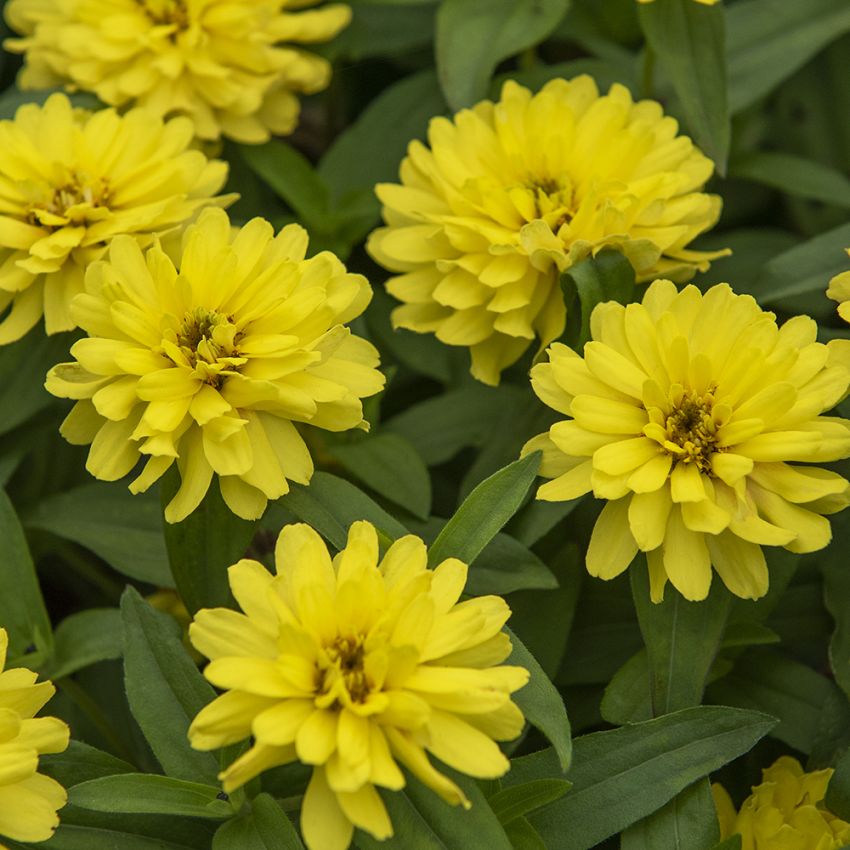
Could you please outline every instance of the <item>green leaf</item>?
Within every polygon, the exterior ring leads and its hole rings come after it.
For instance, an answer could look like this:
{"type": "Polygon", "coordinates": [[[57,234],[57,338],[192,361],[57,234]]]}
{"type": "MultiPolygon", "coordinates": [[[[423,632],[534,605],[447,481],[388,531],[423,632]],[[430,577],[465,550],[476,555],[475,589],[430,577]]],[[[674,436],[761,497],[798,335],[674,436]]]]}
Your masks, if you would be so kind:
{"type": "Polygon", "coordinates": [[[807,666],[770,650],[755,648],[738,659],[732,672],[710,686],[708,696],[714,702],[767,712],[779,719],[778,725],[770,732],[773,736],[804,753],[811,752],[816,739],[822,709],[829,703],[836,686],[828,679],[807,666]]]}
{"type": "Polygon", "coordinates": [[[622,834],[621,850],[703,850],[716,844],[720,837],[718,819],[708,779],[702,779],[684,790],[655,813],[633,825],[622,834]]]}
{"type": "Polygon", "coordinates": [[[299,520],[311,525],[337,549],[342,549],[346,545],[348,529],[353,522],[360,519],[365,519],[373,523],[380,533],[390,541],[409,533],[407,529],[385,511],[364,493],[351,483],[328,473],[316,472],[309,486],[293,484],[289,493],[278,501],[278,506],[299,520]]]}
{"type": "MultiPolygon", "coordinates": [[[[548,846],[564,850],[586,850],[658,810],[685,788],[746,752],[772,728],[776,721],[764,714],[726,707],[702,706],[682,710],[659,718],[609,731],[599,732],[576,739],[572,766],[566,777],[574,786],[563,798],[531,815],[529,819],[548,846]]],[[[553,750],[546,751],[514,760],[511,772],[502,781],[507,785],[521,784],[530,780],[558,775],[558,763],[553,750]]]]}
{"type": "Polygon", "coordinates": [[[38,770],[55,779],[66,788],[94,779],[134,772],[133,766],[118,758],[80,741],[71,740],[67,749],[61,753],[41,756],[38,770]]]}
{"type": "Polygon", "coordinates": [[[664,601],[654,604],[650,598],[648,573],[643,559],[630,570],[634,602],[647,653],[651,705],[655,716],[700,704],[710,668],[718,651],[727,620],[731,597],[722,582],[714,581],[707,599],[699,602],[689,602],[672,586],[667,586],[664,601]]]}
{"type": "Polygon", "coordinates": [[[557,580],[548,567],[535,553],[506,534],[499,533],[489,542],[475,560],[468,574],[466,592],[477,596],[491,594],[502,595],[520,590],[537,589],[554,589],[558,587],[557,580]]]}
{"type": "Polygon", "coordinates": [[[445,393],[414,404],[383,423],[382,429],[402,436],[412,444],[428,465],[436,465],[451,459],[462,449],[469,446],[481,446],[493,433],[493,421],[500,418],[505,409],[522,402],[526,394],[518,388],[506,385],[495,388],[477,384],[445,393]]]}
{"type": "Polygon", "coordinates": [[[418,781],[409,777],[405,789],[400,792],[380,791],[393,825],[394,837],[379,842],[364,832],[358,831],[355,836],[355,845],[362,850],[512,850],[511,845],[502,827],[475,781],[441,765],[440,770],[460,786],[472,805],[469,810],[447,804],[438,795],[418,781]]]}
{"type": "Polygon", "coordinates": [[[555,28],[564,16],[569,6],[569,0],[537,0],[533,3],[518,3],[513,0],[443,0],[437,14],[436,37],[436,59],[439,78],[448,103],[454,111],[469,106],[486,97],[490,78],[499,62],[543,41],[555,28]]]}
{"type": "Polygon", "coordinates": [[[269,795],[264,793],[259,795],[251,801],[251,811],[222,825],[217,831],[213,840],[212,850],[304,850],[304,846],[291,822],[274,799],[269,795]]]}
{"type": "MultiPolygon", "coordinates": [[[[164,523],[165,539],[174,582],[188,610],[193,613],[201,608],[226,605],[232,600],[226,570],[243,557],[252,539],[256,523],[242,519],[233,514],[224,502],[217,482],[213,481],[201,503],[195,511],[179,523],[164,523]]],[[[161,497],[163,506],[168,504],[179,488],[179,475],[175,464],[161,480],[161,497]]]]}
{"type": "Polygon", "coordinates": [[[733,162],[730,168],[730,176],[751,180],[796,196],[850,209],[850,180],[838,170],[809,159],[789,154],[765,151],[759,151],[748,154],[733,162]]]}
{"type": "Polygon", "coordinates": [[[824,802],[826,809],[843,820],[850,820],[850,748],[842,754],[835,766],[835,771],[828,784],[824,802]]]}
{"type": "Polygon", "coordinates": [[[234,814],[233,808],[228,801],[220,797],[221,787],[207,785],[150,774],[136,774],[130,773],[95,779],[74,786],[69,793],[69,801],[76,806],[97,811],[115,813],[160,814],[187,816],[218,820],[228,818],[234,814]]]}
{"type": "Polygon", "coordinates": [[[161,587],[174,587],[163,537],[163,523],[161,509],[154,493],[132,495],[123,483],[94,482],[48,497],[40,502],[25,517],[26,526],[46,531],[79,544],[93,552],[124,575],[161,587]]]}
{"type": "Polygon", "coordinates": [[[41,845],[53,850],[193,850],[194,844],[177,843],[161,838],[135,834],[115,829],[62,824],[48,844],[41,845]]]}
{"type": "Polygon", "coordinates": [[[478,485],[460,506],[452,518],[447,522],[429,551],[429,561],[433,566],[449,557],[455,557],[471,565],[482,550],[516,512],[525,498],[536,476],[540,461],[540,452],[534,452],[502,469],[478,485]]]}
{"type": "Polygon", "coordinates": [[[721,842],[715,845],[711,850],[742,850],[742,837],[740,834],[736,834],[721,842]]]}
{"type": "Polygon", "coordinates": [[[850,697],[850,575],[843,555],[846,550],[842,545],[847,535],[848,524],[844,522],[840,530],[841,538],[833,543],[837,557],[829,558],[822,568],[824,583],[824,598],[827,609],[832,616],[835,624],[829,647],[830,666],[837,682],[845,694],[850,697]]]}
{"type": "Polygon", "coordinates": [[[619,668],[605,688],[600,707],[601,716],[608,722],[615,725],[623,725],[648,720],[653,716],[650,694],[650,677],[646,648],[636,653],[619,668]]]}
{"type": "Polygon", "coordinates": [[[505,827],[505,831],[509,838],[512,846],[516,850],[547,850],[546,846],[539,834],[531,825],[526,818],[517,818],[505,827]]]}
{"type": "Polygon", "coordinates": [[[564,772],[569,768],[572,755],[572,740],[570,734],[570,725],[563,699],[541,666],[517,636],[507,628],[513,648],[512,652],[506,663],[523,667],[529,671],[530,678],[527,684],[512,696],[528,722],[539,730],[549,740],[558,756],[560,767],[564,772]]]}
{"type": "Polygon", "coordinates": [[[187,736],[189,725],[199,711],[215,697],[215,692],[205,680],[186,651],[170,617],[157,611],[144,601],[135,589],[128,587],[122,596],[121,607],[124,624],[124,651],[125,685],[130,708],[159,762],[169,776],[190,781],[201,780],[211,785],[217,783],[218,761],[211,753],[196,751],[190,747],[187,736]]]}
{"type": "MultiPolygon", "coordinates": [[[[44,388],[44,379],[47,372],[52,366],[68,357],[68,349],[73,338],[71,334],[61,334],[47,337],[41,327],[37,327],[21,340],[4,346],[0,350],[0,435],[6,434],[55,402],[53,398],[44,388]]],[[[2,115],[2,104],[0,104],[0,117],[7,117],[2,115]]]]}
{"type": "Polygon", "coordinates": [[[752,294],[768,304],[776,304],[789,297],[815,293],[824,299],[825,305],[829,303],[823,294],[831,277],[848,268],[846,249],[850,244],[850,224],[846,224],[811,239],[782,253],[765,264],[753,287],[752,294]]]}
{"type": "Polygon", "coordinates": [[[326,231],[329,217],[329,194],[327,186],[304,155],[287,143],[277,138],[260,145],[239,145],[239,155],[294,211],[310,230],[326,231]]]}
{"type": "Polygon", "coordinates": [[[565,780],[551,779],[539,779],[522,784],[499,790],[488,799],[488,803],[503,826],[508,826],[511,822],[563,797],[570,789],[571,783],[565,780]]]}
{"type": "Polygon", "coordinates": [[[635,272],[629,260],[619,251],[605,248],[594,257],[589,257],[573,266],[561,275],[561,284],[567,308],[567,328],[565,334],[571,346],[579,352],[591,338],[590,319],[593,310],[597,304],[611,300],[626,304],[633,298],[635,283],[635,272]]]}
{"type": "Polygon", "coordinates": [[[743,0],[729,6],[726,11],[728,78],[730,107],[733,114],[739,112],[773,90],[777,85],[800,68],[824,47],[850,29],[850,6],[843,0],[807,0],[803,4],[786,0],[743,0]]]}
{"type": "Polygon", "coordinates": [[[435,7],[433,0],[413,2],[392,3],[370,0],[355,0],[350,4],[353,13],[351,23],[327,45],[322,45],[322,53],[332,59],[361,60],[378,56],[396,57],[409,55],[413,51],[428,49],[433,39],[435,7]]]}
{"type": "Polygon", "coordinates": [[[50,621],[45,607],[31,555],[14,507],[3,489],[0,489],[0,538],[2,549],[2,568],[0,572],[0,624],[8,631],[11,647],[10,656],[18,655],[33,646],[44,653],[52,647],[52,633],[50,621]]]}
{"type": "Polygon", "coordinates": [[[445,112],[445,103],[434,72],[430,69],[404,78],[387,88],[362,111],[356,121],[338,136],[323,157],[318,167],[318,174],[328,186],[336,199],[341,199],[354,193],[366,190],[373,199],[374,221],[378,220],[380,206],[373,193],[376,183],[397,180],[400,163],[411,139],[424,137],[430,119],[445,112]]]}
{"type": "Polygon", "coordinates": [[[329,453],[360,481],[394,503],[425,519],[429,516],[431,505],[431,483],[427,468],[414,447],[400,435],[393,433],[384,433],[369,436],[356,442],[328,446],[329,453]]]}
{"type": "Polygon", "coordinates": [[[508,525],[508,533],[526,546],[533,546],[570,514],[580,504],[581,498],[565,502],[549,502],[538,500],[533,500],[517,512],[508,525]]]}
{"type": "Polygon", "coordinates": [[[71,615],[60,623],[54,634],[55,651],[45,675],[50,678],[57,679],[70,675],[85,667],[100,661],[120,658],[122,651],[122,622],[120,610],[113,608],[90,608],[71,615]]]}
{"type": "Polygon", "coordinates": [[[655,0],[639,8],[640,21],[650,48],[670,79],[681,103],[688,126],[697,144],[716,163],[720,173],[724,174],[730,139],[730,121],[727,101],[724,8],[720,5],[710,7],[688,0],[655,0]]]}

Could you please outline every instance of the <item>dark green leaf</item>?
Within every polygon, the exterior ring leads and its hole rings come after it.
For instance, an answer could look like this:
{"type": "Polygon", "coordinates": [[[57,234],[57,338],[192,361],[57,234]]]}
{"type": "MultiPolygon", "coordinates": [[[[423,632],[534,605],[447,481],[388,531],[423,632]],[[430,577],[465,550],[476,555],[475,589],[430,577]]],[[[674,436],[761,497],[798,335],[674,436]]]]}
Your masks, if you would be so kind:
{"type": "Polygon", "coordinates": [[[566,502],[549,502],[537,500],[531,501],[516,514],[510,522],[507,529],[509,534],[527,546],[533,546],[576,508],[580,501],[577,499],[566,502]]]}
{"type": "Polygon", "coordinates": [[[79,807],[103,812],[147,814],[166,814],[222,820],[235,814],[228,800],[220,799],[221,787],[207,785],[150,774],[121,774],[87,781],[75,786],[69,792],[69,802],[79,807]]]}
{"type": "Polygon", "coordinates": [[[59,624],[55,632],[55,653],[45,674],[49,677],[56,679],[70,675],[83,668],[100,661],[119,658],[123,649],[121,612],[116,608],[100,609],[90,608],[69,616],[59,624]]]}
{"type": "Polygon", "coordinates": [[[276,139],[261,145],[244,145],[239,147],[240,155],[244,160],[293,210],[304,222],[309,229],[321,231],[327,229],[329,210],[329,194],[326,185],[303,154],[284,141],[276,139]]]}
{"type": "MultiPolygon", "coordinates": [[[[318,167],[318,174],[330,188],[335,198],[340,199],[354,192],[366,190],[371,194],[376,183],[397,180],[400,163],[411,139],[424,138],[427,126],[431,118],[444,112],[445,105],[434,71],[426,70],[405,78],[389,87],[371,102],[354,123],[339,135],[323,157],[318,167]]],[[[379,202],[374,198],[374,216],[376,221],[379,215],[379,202]]]]}
{"type": "Polygon", "coordinates": [[[594,257],[589,257],[573,266],[561,275],[561,284],[568,313],[566,336],[574,350],[581,351],[585,343],[591,339],[590,318],[594,307],[600,303],[613,300],[626,305],[634,294],[635,274],[630,262],[622,253],[613,249],[604,249],[594,257]]]}
{"type": "Polygon", "coordinates": [[[499,533],[489,542],[475,560],[468,574],[466,592],[477,596],[491,594],[501,595],[527,589],[553,589],[558,587],[557,580],[545,563],[533,552],[508,535],[499,533]]]}
{"type": "Polygon", "coordinates": [[[850,181],[841,172],[812,160],[783,153],[760,151],[746,155],[734,162],[730,168],[731,176],[747,179],[778,189],[789,194],[846,208],[850,207],[850,181]]]}
{"type": "Polygon", "coordinates": [[[120,572],[132,578],[162,587],[174,587],[163,537],[162,512],[155,493],[132,495],[124,484],[97,482],[83,485],[72,490],[51,496],[41,502],[24,518],[27,526],[45,530],[83,546],[96,554],[120,572]]]}
{"type": "Polygon", "coordinates": [[[809,667],[770,650],[756,649],[748,652],[737,661],[733,671],[709,687],[709,697],[713,702],[764,711],[779,719],[779,723],[770,734],[804,753],[811,752],[817,734],[820,713],[830,699],[830,693],[837,688],[832,682],[809,667]]]}
{"type": "Polygon", "coordinates": [[[55,779],[67,788],[93,779],[134,772],[133,766],[124,761],[80,741],[71,740],[68,748],[62,753],[43,756],[39,763],[39,770],[55,779]]]}
{"type": "Polygon", "coordinates": [[[449,557],[456,557],[470,565],[519,508],[535,479],[540,462],[540,452],[534,452],[502,469],[478,485],[460,506],[454,516],[448,521],[430,549],[429,560],[434,566],[449,557]]]}
{"type": "MultiPolygon", "coordinates": [[[[703,706],[682,710],[653,720],[578,738],[574,743],[573,764],[566,778],[574,783],[570,792],[561,799],[530,816],[529,820],[549,846],[564,850],[585,850],[658,810],[685,788],[746,752],[773,727],[776,720],[760,713],[725,707],[703,706]]],[[[503,782],[509,786],[558,774],[558,762],[552,750],[514,760],[512,769],[503,782]]]]}
{"type": "Polygon", "coordinates": [[[512,652],[506,663],[521,666],[529,671],[530,678],[527,684],[513,695],[513,699],[522,711],[527,721],[543,733],[553,746],[563,771],[567,770],[571,762],[572,746],[569,721],[563,701],[558,691],[537,661],[515,634],[508,630],[513,647],[512,652]]]}
{"type": "Polygon", "coordinates": [[[505,827],[505,831],[509,838],[512,846],[516,850],[547,850],[546,846],[539,834],[531,825],[526,818],[517,818],[505,827]]]}
{"type": "Polygon", "coordinates": [[[275,800],[269,794],[260,794],[251,801],[251,811],[222,825],[216,833],[213,841],[212,850],[304,850],[304,846],[294,827],[275,800]]]}
{"type": "Polygon", "coordinates": [[[685,789],[655,813],[633,825],[623,833],[620,850],[703,850],[716,844],[720,837],[717,815],[708,779],[702,779],[685,789]]]}
{"type": "Polygon", "coordinates": [[[425,520],[429,516],[431,505],[431,485],[428,471],[421,457],[409,442],[396,433],[380,433],[355,442],[329,446],[329,453],[346,468],[352,475],[384,497],[425,520]]]}
{"type": "MultiPolygon", "coordinates": [[[[825,604],[836,623],[829,647],[830,665],[837,682],[845,694],[850,697],[850,576],[843,553],[847,550],[837,547],[834,551],[841,554],[837,557],[829,559],[823,567],[824,589],[825,604]]],[[[840,542],[835,540],[833,546],[840,546],[840,542]]],[[[846,530],[847,524],[843,523],[842,532],[846,530]]]]}
{"type": "Polygon", "coordinates": [[[785,0],[743,0],[726,8],[728,74],[730,107],[733,114],[752,104],[801,67],[822,48],[850,29],[850,6],[843,0],[808,0],[804,4],[785,0]]]}
{"type": "Polygon", "coordinates": [[[142,599],[135,589],[128,587],[122,597],[121,608],[124,624],[124,650],[125,686],[131,710],[153,751],[167,774],[173,777],[190,781],[201,780],[211,785],[217,783],[218,761],[212,754],[191,749],[187,737],[188,727],[198,712],[215,697],[215,692],[204,679],[187,653],[174,627],[174,619],[158,612],[142,599]]]}
{"type": "Polygon", "coordinates": [[[600,707],[601,716],[608,722],[615,725],[623,725],[648,720],[653,716],[650,694],[650,678],[646,649],[644,648],[631,657],[616,673],[606,687],[600,707]]]}
{"type": "Polygon", "coordinates": [[[437,14],[436,43],[436,59],[440,82],[448,103],[455,110],[470,106],[486,96],[491,75],[500,61],[542,41],[551,33],[564,16],[569,5],[569,0],[537,0],[533,3],[518,3],[513,0],[443,0],[437,14]]]}
{"type": "Polygon", "coordinates": [[[131,833],[114,829],[62,824],[49,842],[43,845],[51,850],[188,850],[192,850],[193,844],[177,843],[161,838],[131,833]]]}
{"type": "Polygon", "coordinates": [[[827,809],[842,820],[850,820],[850,748],[842,754],[835,767],[835,771],[830,780],[828,785],[824,802],[827,809]]]}
{"type": "Polygon", "coordinates": [[[714,580],[708,599],[691,603],[670,585],[666,588],[664,601],[654,604],[650,598],[648,572],[642,560],[630,570],[634,601],[647,652],[651,705],[655,716],[700,704],[710,668],[718,651],[732,597],[721,582],[714,580]]]}
{"type": "MultiPolygon", "coordinates": [[[[213,481],[201,503],[196,510],[180,523],[164,523],[165,539],[174,582],[188,610],[193,613],[201,608],[226,605],[232,600],[226,570],[243,557],[253,536],[256,523],[239,518],[233,514],[222,498],[217,482],[213,481]]],[[[163,505],[167,505],[179,488],[179,475],[174,465],[161,480],[161,497],[163,505]]]]}
{"type": "Polygon", "coordinates": [[[667,73],[680,100],[688,126],[696,142],[716,164],[720,173],[724,173],[730,138],[730,124],[727,100],[724,10],[721,5],[710,7],[688,0],[655,0],[639,8],[639,17],[650,48],[667,73]]]}
{"type": "Polygon", "coordinates": [[[331,42],[325,46],[323,52],[332,57],[343,57],[348,60],[359,60],[380,56],[392,57],[398,55],[408,56],[412,51],[429,49],[433,40],[435,8],[433,0],[413,2],[392,3],[370,0],[356,0],[350,4],[353,14],[351,23],[331,42]]]}
{"type": "Polygon", "coordinates": [[[346,545],[348,529],[355,520],[364,519],[372,522],[382,535],[391,541],[408,533],[407,529],[355,486],[349,482],[328,473],[316,472],[309,486],[293,485],[289,493],[278,502],[279,506],[299,520],[311,525],[337,549],[342,549],[346,545]]]}
{"type": "Polygon", "coordinates": [[[538,779],[524,784],[502,789],[488,799],[488,803],[501,823],[506,826],[516,819],[524,816],[562,797],[569,791],[571,785],[567,780],[549,779],[538,779]]]}
{"type": "Polygon", "coordinates": [[[0,538],[2,549],[2,568],[0,572],[0,624],[8,631],[11,647],[11,657],[21,653],[33,646],[43,654],[52,648],[51,626],[41,593],[35,569],[23,531],[14,508],[5,491],[0,488],[0,538]]]}

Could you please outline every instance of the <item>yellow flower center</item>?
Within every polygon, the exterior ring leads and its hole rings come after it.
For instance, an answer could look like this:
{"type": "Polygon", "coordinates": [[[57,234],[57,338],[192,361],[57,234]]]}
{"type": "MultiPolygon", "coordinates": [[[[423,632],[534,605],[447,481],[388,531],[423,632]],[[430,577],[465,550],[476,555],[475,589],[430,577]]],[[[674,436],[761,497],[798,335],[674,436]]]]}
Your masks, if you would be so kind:
{"type": "Polygon", "coordinates": [[[76,171],[61,168],[57,181],[53,186],[44,186],[34,193],[38,197],[30,205],[27,215],[27,220],[34,225],[55,228],[63,227],[70,222],[79,223],[86,221],[94,221],[104,217],[110,194],[109,182],[107,178],[94,178],[76,171]]]}
{"type": "Polygon", "coordinates": [[[575,213],[575,195],[572,181],[564,175],[558,178],[548,177],[531,178],[525,183],[525,188],[532,193],[536,217],[545,221],[555,234],[563,224],[571,221],[575,213]]]}
{"type": "Polygon", "coordinates": [[[157,25],[174,27],[178,30],[184,30],[189,27],[190,21],[186,0],[137,0],[143,11],[151,21],[157,25]]]}
{"type": "Polygon", "coordinates": [[[324,648],[330,664],[322,671],[319,689],[322,694],[334,697],[334,702],[338,701],[337,696],[341,687],[345,689],[352,702],[359,703],[365,702],[371,690],[364,667],[365,651],[363,637],[359,635],[352,637],[338,637],[334,643],[324,648]]]}
{"type": "Polygon", "coordinates": [[[240,356],[237,347],[241,335],[232,317],[200,307],[186,312],[178,331],[166,331],[163,346],[166,355],[179,365],[185,360],[207,383],[220,388],[224,376],[235,373],[236,368],[245,362],[245,358],[240,356]],[[179,352],[175,352],[172,346],[176,346],[179,352]]]}
{"type": "Polygon", "coordinates": [[[673,407],[666,419],[666,429],[667,439],[664,446],[677,459],[686,463],[695,463],[702,472],[711,473],[710,457],[716,450],[716,423],[713,415],[714,399],[711,389],[702,396],[690,391],[677,389],[673,396],[673,407]]]}

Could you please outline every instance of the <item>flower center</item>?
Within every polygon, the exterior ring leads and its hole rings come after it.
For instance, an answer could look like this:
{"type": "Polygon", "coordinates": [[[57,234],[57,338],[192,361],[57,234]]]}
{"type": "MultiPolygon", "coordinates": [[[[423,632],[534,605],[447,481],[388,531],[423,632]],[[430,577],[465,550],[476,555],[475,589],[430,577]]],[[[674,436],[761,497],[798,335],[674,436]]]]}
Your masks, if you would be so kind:
{"type": "Polygon", "coordinates": [[[673,408],[666,420],[666,440],[664,446],[677,459],[686,463],[695,463],[702,472],[711,472],[710,458],[715,450],[717,424],[713,415],[714,399],[711,388],[705,395],[701,396],[689,391],[676,392],[673,398],[673,408]]]}
{"type": "Polygon", "coordinates": [[[186,0],[136,0],[144,13],[154,24],[162,26],[172,26],[179,30],[189,29],[190,20],[186,0]]]}
{"type": "Polygon", "coordinates": [[[236,368],[245,362],[245,358],[240,356],[237,347],[241,335],[231,317],[217,312],[200,307],[186,312],[177,332],[171,331],[166,332],[163,346],[166,354],[178,365],[188,363],[206,382],[219,388],[225,375],[235,373],[236,368]]]}
{"type": "Polygon", "coordinates": [[[334,643],[325,648],[330,664],[323,674],[320,690],[324,693],[331,693],[343,685],[352,702],[362,703],[366,700],[371,690],[364,668],[365,651],[362,636],[352,637],[339,636],[334,643]]]}
{"type": "Polygon", "coordinates": [[[544,220],[549,226],[553,233],[557,233],[562,225],[571,221],[575,213],[574,206],[574,189],[571,181],[565,175],[559,178],[549,177],[530,178],[525,184],[525,188],[532,194],[536,213],[535,218],[544,220]]]}
{"type": "Polygon", "coordinates": [[[107,212],[106,208],[111,193],[108,178],[92,178],[78,172],[69,170],[64,172],[58,184],[41,192],[41,198],[31,204],[26,219],[34,225],[56,228],[64,226],[71,222],[77,223],[103,218],[107,212]]]}

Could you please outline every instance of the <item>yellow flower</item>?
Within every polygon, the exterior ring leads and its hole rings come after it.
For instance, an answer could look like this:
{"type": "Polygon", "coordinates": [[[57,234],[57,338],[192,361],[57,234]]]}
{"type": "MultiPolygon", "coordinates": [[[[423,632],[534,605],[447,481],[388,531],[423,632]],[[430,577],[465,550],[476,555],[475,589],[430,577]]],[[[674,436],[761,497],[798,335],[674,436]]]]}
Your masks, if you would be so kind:
{"type": "Polygon", "coordinates": [[[187,149],[193,138],[192,124],[182,117],[165,123],[144,110],[133,110],[122,117],[110,109],[93,113],[73,109],[65,95],[55,94],[41,107],[32,103],[19,108],[14,120],[0,120],[0,319],[0,345],[19,339],[44,316],[47,334],[73,329],[75,324],[68,311],[72,297],[82,291],[85,267],[102,256],[109,242],[119,234],[129,234],[144,247],[155,237],[187,222],[203,205],[226,203],[230,198],[211,198],[223,185],[228,172],[225,162],[208,160],[200,151],[187,149]]]}
{"type": "Polygon", "coordinates": [[[381,560],[376,530],[362,520],[351,525],[346,546],[332,561],[324,543],[311,527],[301,524],[284,527],[275,552],[277,575],[273,577],[256,561],[244,560],[229,569],[230,586],[245,615],[221,608],[199,611],[189,633],[196,648],[212,660],[204,672],[209,682],[226,691],[198,714],[188,732],[193,746],[208,751],[254,736],[254,745],[221,774],[225,790],[234,790],[268,768],[297,760],[314,767],[301,810],[302,831],[309,850],[345,850],[355,825],[381,840],[392,835],[392,824],[375,786],[398,791],[406,783],[397,761],[449,803],[470,806],[461,789],[431,764],[428,752],[459,772],[483,779],[502,776],[510,765],[495,742],[516,738],[523,726],[523,715],[509,696],[528,681],[525,668],[500,665],[511,652],[510,640],[501,630],[511,612],[503,599],[491,595],[457,603],[466,582],[467,565],[451,557],[429,571],[424,541],[411,535],[394,542],[381,560]]]}
{"type": "MultiPolygon", "coordinates": [[[[49,839],[60,822],[56,811],[65,805],[67,798],[64,788],[54,780],[38,772],[39,755],[63,752],[69,744],[69,729],[65,723],[54,717],[35,718],[36,714],[52,696],[56,690],[49,681],[36,684],[37,674],[25,668],[5,669],[9,637],[4,629],[0,628],[0,835],[16,841],[39,842],[49,839]]],[[[0,850],[6,850],[1,841],[0,850]]]]}
{"type": "Polygon", "coordinates": [[[725,788],[716,784],[712,786],[720,821],[723,840],[739,833],[742,837],[742,850],[838,850],[850,844],[850,825],[823,808],[822,804],[833,770],[827,769],[806,773],[796,759],[783,755],[770,767],[763,771],[763,783],[752,788],[752,794],[744,802],[738,814],[725,788]]]}
{"type": "Polygon", "coordinates": [[[663,276],[685,281],[719,254],[687,250],[692,239],[718,221],[721,199],[698,192],[712,173],[712,164],[685,136],[677,136],[677,123],[653,100],[634,103],[626,87],[615,85],[602,97],[591,77],[581,76],[570,81],[552,80],[536,96],[514,82],[505,83],[499,103],[484,101],[453,118],[433,118],[428,131],[430,149],[414,140],[400,169],[401,185],[381,184],[377,188],[387,226],[372,233],[367,249],[387,270],[402,273],[386,282],[389,292],[404,303],[393,312],[394,325],[421,333],[432,332],[445,344],[470,347],[473,377],[497,385],[502,370],[516,361],[538,336],[542,348],[561,335],[565,325],[565,309],[558,274],[608,245],[626,254],[641,281],[663,276]]]}
{"type": "Polygon", "coordinates": [[[850,421],[823,416],[846,392],[850,375],[842,365],[833,365],[832,349],[816,342],[817,323],[801,315],[778,327],[773,313],[764,312],[750,296],[736,296],[727,284],[716,285],[703,294],[692,285],[679,292],[670,281],[658,280],[648,288],[641,303],[624,306],[610,301],[596,306],[591,318],[592,341],[585,346],[583,358],[560,343],[549,348],[549,361],[532,369],[533,389],[548,406],[570,417],[530,441],[522,451],[543,450],[542,475],[555,479],[539,488],[538,499],[558,501],[574,499],[590,491],[598,498],[608,500],[594,528],[586,558],[590,574],[609,580],[627,568],[639,549],[647,552],[652,598],[660,602],[667,579],[690,601],[706,598],[712,578],[712,564],[730,591],[743,598],[757,598],[766,592],[769,578],[761,545],[781,546],[798,553],[822,549],[831,539],[830,523],[823,517],[848,505],[848,481],[832,471],[789,463],[831,461],[850,456],[850,421]]]}
{"type": "Polygon", "coordinates": [[[186,232],[178,269],[156,244],[144,255],[134,239],[119,236],[112,243],[107,260],[93,264],[86,275],[86,292],[75,299],[71,314],[90,337],[76,342],[70,352],[77,361],[53,367],[45,385],[55,395],[79,400],[60,429],[71,444],[91,444],[86,468],[101,480],[117,480],[131,471],[142,455],[148,461],[129,489],[143,492],[176,461],[183,483],[164,513],[169,523],[183,519],[197,507],[217,473],[222,495],[233,512],[245,518],[260,517],[268,501],[289,491],[287,479],[308,484],[313,472],[312,458],[293,422],[303,422],[335,432],[365,426],[360,398],[379,392],[384,383],[375,348],[343,326],[366,308],[372,292],[364,277],[352,274],[328,251],[306,260],[307,234],[299,225],[288,225],[275,237],[270,223],[256,218],[234,234],[225,211],[209,208],[186,232]]]}
{"type": "Polygon", "coordinates": [[[350,22],[351,12],[347,5],[330,5],[308,11],[283,11],[317,5],[318,0],[9,0],[5,14],[10,27],[25,37],[5,41],[6,49],[26,55],[26,64],[18,80],[22,89],[42,89],[64,84],[71,88],[94,92],[105,103],[116,106],[142,104],[160,115],[188,114],[200,139],[217,139],[221,134],[245,143],[265,142],[271,134],[291,133],[297,122],[300,105],[295,92],[314,93],[326,87],[332,70],[327,61],[295,45],[328,41],[350,22]]]}
{"type": "MultiPolygon", "coordinates": [[[[826,293],[829,298],[839,302],[838,313],[845,321],[850,322],[850,271],[845,271],[832,278],[826,293]]],[[[850,256],[850,248],[846,251],[850,256]]]]}

